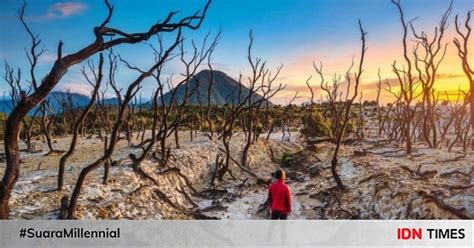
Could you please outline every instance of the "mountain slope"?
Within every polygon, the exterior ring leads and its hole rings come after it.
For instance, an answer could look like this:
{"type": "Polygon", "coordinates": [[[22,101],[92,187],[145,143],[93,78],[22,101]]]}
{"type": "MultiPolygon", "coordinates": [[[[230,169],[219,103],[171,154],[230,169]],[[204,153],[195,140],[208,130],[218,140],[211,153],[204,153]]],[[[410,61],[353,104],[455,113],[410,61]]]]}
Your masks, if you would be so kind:
{"type": "MultiPolygon", "coordinates": [[[[61,112],[61,102],[68,99],[68,94],[69,93],[57,91],[56,92],[52,92],[48,95],[47,99],[51,107],[52,111],[57,112],[61,112]]],[[[71,92],[69,95],[74,106],[75,107],[84,107],[89,103],[90,97],[76,93],[71,92]]],[[[11,112],[11,108],[12,104],[10,99],[0,99],[0,111],[8,114],[11,112]]],[[[112,105],[117,104],[116,98],[105,99],[105,104],[112,105]]]]}
{"type": "MultiPolygon", "coordinates": [[[[239,89],[240,91],[240,99],[242,100],[247,97],[250,91],[247,87],[243,86],[239,87],[239,83],[235,80],[224,73],[220,71],[213,71],[212,74],[213,82],[212,82],[210,102],[215,105],[236,104],[239,102],[239,89]]],[[[193,105],[206,105],[208,101],[208,90],[211,79],[211,70],[203,70],[197,74],[188,82],[189,86],[188,91],[194,93],[189,96],[188,104],[193,105]]],[[[67,99],[68,95],[66,92],[57,92],[51,92],[47,98],[54,112],[61,112],[61,101],[67,99]]],[[[76,93],[69,93],[75,108],[76,107],[83,107],[88,104],[90,97],[76,93]]],[[[186,84],[182,84],[177,90],[175,97],[175,103],[182,103],[185,95],[186,84]]],[[[4,98],[0,100],[0,111],[9,114],[11,111],[11,103],[9,99],[4,98]]],[[[170,103],[172,92],[170,91],[163,96],[166,104],[170,103]]],[[[109,105],[113,105],[117,104],[116,98],[110,98],[105,100],[105,103],[109,105]]],[[[262,97],[254,92],[252,97],[252,101],[260,100],[262,97]]],[[[151,106],[150,102],[143,104],[146,106],[151,106]]],[[[269,105],[273,105],[270,101],[269,105]]]]}
{"type": "MultiPolygon", "coordinates": [[[[210,100],[211,104],[219,105],[230,104],[237,104],[239,99],[239,83],[235,80],[224,73],[220,71],[212,71],[212,85],[210,95],[210,100]]],[[[193,105],[197,105],[201,104],[206,105],[208,101],[208,90],[211,80],[211,70],[204,70],[196,74],[188,83],[188,94],[193,93],[189,97],[188,104],[193,105]]],[[[186,87],[186,83],[177,88],[175,103],[182,103],[185,95],[186,87]]],[[[248,96],[250,90],[243,85],[240,90],[240,98],[241,100],[248,96]]],[[[172,91],[168,91],[163,97],[166,103],[169,104],[172,96],[172,91]]],[[[252,97],[252,101],[256,101],[262,98],[260,95],[254,93],[252,97]]]]}

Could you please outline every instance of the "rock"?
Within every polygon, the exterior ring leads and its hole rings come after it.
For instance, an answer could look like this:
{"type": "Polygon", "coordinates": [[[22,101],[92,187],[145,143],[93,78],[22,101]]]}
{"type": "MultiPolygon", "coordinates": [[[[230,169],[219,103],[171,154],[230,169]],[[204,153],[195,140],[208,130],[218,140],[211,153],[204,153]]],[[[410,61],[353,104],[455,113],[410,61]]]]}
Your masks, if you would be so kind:
{"type": "Polygon", "coordinates": [[[33,141],[32,143],[31,141],[29,152],[34,153],[38,153],[43,151],[43,143],[41,142],[33,141]]]}
{"type": "Polygon", "coordinates": [[[319,175],[321,171],[320,167],[317,165],[315,165],[313,166],[308,169],[308,173],[313,176],[319,175]]]}
{"type": "Polygon", "coordinates": [[[354,152],[354,156],[366,156],[367,154],[367,152],[365,151],[355,150],[354,152]]]}
{"type": "Polygon", "coordinates": [[[315,144],[307,143],[305,148],[307,151],[316,152],[319,150],[318,146],[315,144]]]}
{"type": "Polygon", "coordinates": [[[272,179],[271,177],[267,177],[265,178],[258,178],[257,180],[257,184],[263,185],[267,185],[272,183],[272,179]]]}
{"type": "Polygon", "coordinates": [[[296,171],[286,171],[285,174],[286,172],[286,177],[292,179],[296,179],[297,175],[296,171]]]}

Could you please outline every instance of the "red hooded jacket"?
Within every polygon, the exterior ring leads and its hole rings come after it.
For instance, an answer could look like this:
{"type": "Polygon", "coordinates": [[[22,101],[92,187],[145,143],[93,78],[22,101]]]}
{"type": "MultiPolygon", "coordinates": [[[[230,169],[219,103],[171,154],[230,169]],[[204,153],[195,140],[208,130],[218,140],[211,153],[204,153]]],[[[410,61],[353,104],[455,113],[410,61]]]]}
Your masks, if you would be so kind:
{"type": "Polygon", "coordinates": [[[269,205],[272,211],[277,211],[283,213],[287,213],[291,212],[291,194],[289,186],[282,181],[284,180],[278,180],[272,184],[269,188],[269,192],[268,199],[269,205]]]}

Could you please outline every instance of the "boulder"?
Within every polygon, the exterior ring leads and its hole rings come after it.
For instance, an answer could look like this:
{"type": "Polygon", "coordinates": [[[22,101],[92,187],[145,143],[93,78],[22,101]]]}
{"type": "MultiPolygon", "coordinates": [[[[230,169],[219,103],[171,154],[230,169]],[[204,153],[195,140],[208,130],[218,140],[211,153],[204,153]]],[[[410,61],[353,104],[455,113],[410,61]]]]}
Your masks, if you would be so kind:
{"type": "Polygon", "coordinates": [[[367,151],[355,150],[354,152],[354,156],[366,156],[367,155],[367,151]]]}
{"type": "Polygon", "coordinates": [[[294,179],[298,178],[297,177],[297,172],[295,171],[286,171],[285,173],[287,178],[294,179]]]}
{"type": "Polygon", "coordinates": [[[315,166],[311,166],[308,170],[308,173],[313,176],[319,175],[321,171],[320,167],[317,165],[313,165],[315,166]]]}

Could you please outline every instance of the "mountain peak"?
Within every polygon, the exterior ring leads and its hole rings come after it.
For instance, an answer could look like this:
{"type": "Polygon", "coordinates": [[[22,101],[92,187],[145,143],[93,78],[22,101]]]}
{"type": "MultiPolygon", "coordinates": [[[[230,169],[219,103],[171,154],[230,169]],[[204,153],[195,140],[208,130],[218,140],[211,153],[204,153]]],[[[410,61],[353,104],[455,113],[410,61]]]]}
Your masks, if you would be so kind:
{"type": "MultiPolygon", "coordinates": [[[[192,105],[206,105],[210,99],[211,104],[221,105],[230,104],[237,104],[239,101],[239,89],[241,86],[240,95],[241,100],[249,94],[250,90],[246,87],[242,85],[242,86],[235,80],[222,71],[214,70],[204,69],[199,72],[185,84],[178,87],[175,97],[176,103],[182,103],[185,95],[186,84],[188,84],[188,90],[193,92],[188,99],[188,103],[192,105]],[[210,98],[209,95],[209,87],[211,83],[211,74],[212,76],[212,86],[210,90],[210,98]]],[[[163,96],[166,103],[169,103],[171,99],[172,91],[170,91],[163,96]]],[[[252,97],[253,100],[261,99],[260,95],[254,93],[252,97]]]]}

